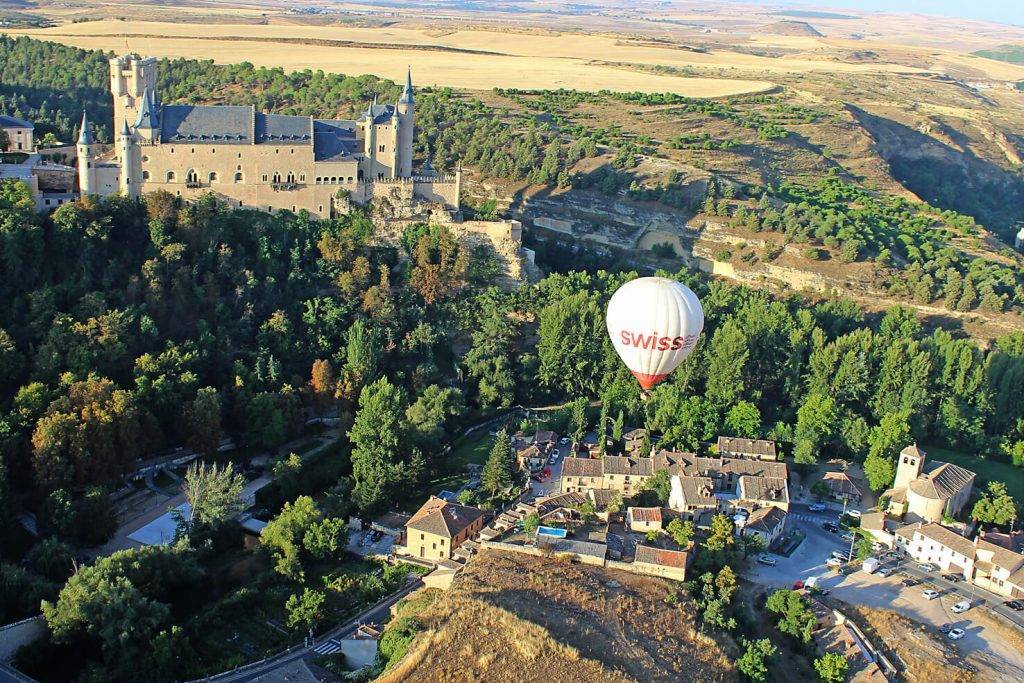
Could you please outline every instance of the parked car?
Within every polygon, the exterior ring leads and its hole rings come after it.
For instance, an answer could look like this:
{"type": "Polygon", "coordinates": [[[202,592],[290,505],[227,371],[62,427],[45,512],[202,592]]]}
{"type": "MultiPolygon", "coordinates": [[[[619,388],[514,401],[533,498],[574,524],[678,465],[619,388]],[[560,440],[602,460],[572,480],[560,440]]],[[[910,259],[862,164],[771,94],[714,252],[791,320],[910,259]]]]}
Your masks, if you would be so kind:
{"type": "Polygon", "coordinates": [[[822,522],[822,528],[827,531],[831,533],[837,533],[839,530],[839,526],[832,522],[822,522]]]}
{"type": "Polygon", "coordinates": [[[775,559],[769,556],[765,555],[761,555],[757,558],[757,562],[769,566],[776,566],[777,563],[775,559]]]}
{"type": "Polygon", "coordinates": [[[887,566],[878,570],[878,573],[880,576],[887,577],[891,575],[895,572],[895,567],[887,566]]]}
{"type": "Polygon", "coordinates": [[[559,444],[560,444],[564,445],[569,443],[570,439],[567,437],[561,437],[563,438],[559,439],[559,444]]]}
{"type": "Polygon", "coordinates": [[[950,582],[955,583],[962,581],[964,578],[962,575],[950,573],[942,575],[942,578],[950,582]]]}
{"type": "Polygon", "coordinates": [[[851,560],[851,555],[844,551],[833,551],[831,555],[832,557],[840,560],[846,562],[851,560]]]}
{"type": "Polygon", "coordinates": [[[844,513],[848,516],[855,519],[861,519],[861,511],[854,509],[849,509],[844,513]]]}
{"type": "Polygon", "coordinates": [[[834,557],[829,557],[825,564],[831,568],[837,568],[842,567],[843,561],[838,558],[834,557]]]}
{"type": "Polygon", "coordinates": [[[552,450],[551,455],[555,458],[559,457],[560,455],[560,449],[556,448],[552,450]]]}
{"type": "Polygon", "coordinates": [[[947,637],[951,640],[958,640],[964,637],[966,633],[964,629],[960,628],[953,628],[948,632],[947,637]]]}
{"type": "Polygon", "coordinates": [[[912,577],[907,577],[901,581],[902,585],[906,587],[912,587],[920,584],[921,582],[920,580],[912,577]]]}
{"type": "Polygon", "coordinates": [[[378,543],[383,537],[384,533],[379,530],[375,530],[372,534],[371,539],[373,543],[378,543]]]}
{"type": "Polygon", "coordinates": [[[792,590],[800,590],[804,588],[804,581],[802,580],[797,580],[792,586],[792,590]]]}
{"type": "Polygon", "coordinates": [[[1011,600],[1003,602],[1003,604],[1010,609],[1016,611],[1020,611],[1024,610],[1024,601],[1018,600],[1011,600]]]}
{"type": "Polygon", "coordinates": [[[943,623],[939,628],[940,633],[948,634],[953,628],[952,624],[948,623],[943,623]]]}
{"type": "Polygon", "coordinates": [[[554,465],[556,461],[557,457],[558,456],[552,455],[551,455],[547,461],[549,465],[554,465]]]}
{"type": "Polygon", "coordinates": [[[918,567],[921,571],[928,572],[933,572],[938,569],[936,565],[929,563],[919,563],[918,567]]]}
{"type": "Polygon", "coordinates": [[[841,540],[845,542],[849,542],[853,541],[854,538],[854,534],[850,532],[846,532],[841,535],[841,540]]]}
{"type": "Polygon", "coordinates": [[[955,604],[951,607],[952,612],[959,614],[968,611],[971,607],[971,603],[968,601],[960,601],[955,604]]]}
{"type": "Polygon", "coordinates": [[[923,597],[928,600],[932,600],[937,598],[941,595],[937,590],[933,589],[927,589],[923,591],[922,596],[923,597]]]}
{"type": "Polygon", "coordinates": [[[871,543],[872,552],[879,553],[886,547],[878,541],[871,543]]]}
{"type": "Polygon", "coordinates": [[[826,510],[826,505],[821,502],[811,504],[808,508],[810,512],[820,512],[826,510]]]}

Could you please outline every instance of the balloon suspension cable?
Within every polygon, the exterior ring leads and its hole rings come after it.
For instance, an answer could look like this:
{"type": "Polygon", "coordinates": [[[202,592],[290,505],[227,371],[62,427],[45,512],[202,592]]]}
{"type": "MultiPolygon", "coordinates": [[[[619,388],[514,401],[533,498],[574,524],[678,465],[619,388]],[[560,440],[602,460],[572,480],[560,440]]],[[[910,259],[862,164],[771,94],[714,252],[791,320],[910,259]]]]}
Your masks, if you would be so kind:
{"type": "Polygon", "coordinates": [[[650,397],[650,391],[646,389],[641,389],[640,394],[640,400],[646,402],[650,397]]]}

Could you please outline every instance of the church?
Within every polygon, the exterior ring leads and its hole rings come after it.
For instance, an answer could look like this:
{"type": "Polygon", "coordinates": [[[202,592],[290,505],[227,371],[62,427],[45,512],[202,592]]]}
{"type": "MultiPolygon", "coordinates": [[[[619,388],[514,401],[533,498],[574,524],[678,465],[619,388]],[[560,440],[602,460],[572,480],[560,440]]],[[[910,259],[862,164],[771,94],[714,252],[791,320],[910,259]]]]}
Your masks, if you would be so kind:
{"type": "Polygon", "coordinates": [[[210,191],[231,206],[268,211],[301,209],[324,219],[347,212],[352,203],[363,205],[375,198],[437,205],[449,212],[458,212],[461,173],[439,175],[428,168],[413,172],[413,153],[415,101],[410,70],[400,99],[394,104],[371,104],[357,120],[315,119],[311,117],[261,113],[252,106],[162,104],[156,91],[157,59],[131,54],[110,59],[111,89],[113,98],[115,145],[103,152],[93,137],[84,114],[77,146],[79,188],[82,195],[105,195],[120,192],[132,197],[159,190],[191,200],[210,191]]]}

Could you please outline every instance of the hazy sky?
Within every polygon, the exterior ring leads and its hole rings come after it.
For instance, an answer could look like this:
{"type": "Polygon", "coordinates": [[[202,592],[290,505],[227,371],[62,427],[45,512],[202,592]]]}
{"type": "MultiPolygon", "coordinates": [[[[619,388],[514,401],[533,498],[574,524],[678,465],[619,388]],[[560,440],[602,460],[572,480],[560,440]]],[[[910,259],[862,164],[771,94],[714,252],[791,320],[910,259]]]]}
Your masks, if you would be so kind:
{"type": "Polygon", "coordinates": [[[790,0],[792,6],[805,5],[824,8],[829,7],[840,9],[872,11],[909,12],[979,19],[1011,24],[1024,25],[1024,0],[790,0]]]}

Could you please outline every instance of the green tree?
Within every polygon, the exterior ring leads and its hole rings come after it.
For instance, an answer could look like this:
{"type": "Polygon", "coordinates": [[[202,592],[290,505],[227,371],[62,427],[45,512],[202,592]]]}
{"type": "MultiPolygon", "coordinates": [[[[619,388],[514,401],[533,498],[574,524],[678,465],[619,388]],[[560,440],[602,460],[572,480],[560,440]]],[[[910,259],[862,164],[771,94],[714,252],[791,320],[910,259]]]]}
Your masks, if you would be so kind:
{"type": "Polygon", "coordinates": [[[1014,500],[1009,494],[1005,482],[991,481],[974,506],[971,515],[975,521],[1003,526],[1012,523],[1017,517],[1017,506],[1014,500]]]}
{"type": "Polygon", "coordinates": [[[849,666],[848,660],[842,653],[828,652],[821,657],[814,660],[814,667],[818,674],[820,680],[824,683],[842,683],[845,681],[849,666]]]}
{"type": "Polygon", "coordinates": [[[335,556],[346,547],[348,539],[348,529],[344,519],[338,518],[324,518],[318,522],[310,524],[302,538],[303,547],[314,557],[318,559],[327,559],[335,556]]]}
{"type": "Polygon", "coordinates": [[[794,458],[799,464],[812,464],[818,460],[822,447],[828,443],[834,434],[838,421],[838,408],[834,398],[825,394],[812,393],[807,396],[797,413],[794,458]]]}
{"type": "Polygon", "coordinates": [[[495,441],[487,460],[484,465],[481,477],[481,484],[483,489],[490,493],[492,497],[513,484],[514,463],[507,431],[503,429],[495,436],[495,441]]]}
{"type": "Polygon", "coordinates": [[[705,396],[717,408],[721,410],[728,406],[734,405],[745,392],[744,374],[750,354],[750,345],[749,340],[735,320],[729,320],[716,330],[708,347],[705,358],[707,375],[705,396]]]}
{"type": "Polygon", "coordinates": [[[400,484],[415,481],[419,473],[415,472],[408,439],[408,427],[404,420],[406,407],[404,395],[401,389],[393,385],[384,377],[363,388],[360,394],[358,407],[352,427],[348,434],[352,447],[351,458],[355,500],[361,511],[376,510],[393,500],[400,484]]]}
{"type": "Polygon", "coordinates": [[[769,596],[766,603],[766,610],[779,615],[777,625],[779,630],[805,643],[810,642],[815,624],[815,619],[806,602],[799,592],[786,589],[776,591],[769,596]]]}
{"type": "Polygon", "coordinates": [[[288,616],[287,621],[288,626],[300,630],[312,630],[319,622],[323,615],[323,609],[326,598],[326,594],[322,591],[312,590],[306,587],[301,594],[294,594],[289,597],[285,605],[288,616]]]}
{"type": "Polygon", "coordinates": [[[321,516],[312,498],[300,495],[294,502],[286,502],[280,513],[267,524],[261,535],[262,547],[272,555],[275,561],[275,570],[282,575],[296,581],[300,581],[304,578],[303,557],[303,542],[307,533],[312,527],[320,522],[321,516]]]}
{"type": "Polygon", "coordinates": [[[725,416],[724,425],[731,435],[749,438],[757,438],[761,429],[761,414],[757,406],[746,401],[739,401],[729,409],[725,416]]]}
{"type": "Polygon", "coordinates": [[[417,439],[424,448],[436,449],[445,440],[446,428],[450,421],[463,413],[465,409],[461,392],[454,388],[429,385],[406,412],[406,418],[417,439]]]}
{"type": "Polygon", "coordinates": [[[586,412],[588,405],[586,398],[580,397],[570,403],[570,435],[574,443],[581,443],[588,427],[588,421],[586,412]]]}
{"type": "Polygon", "coordinates": [[[676,517],[667,525],[666,530],[680,547],[685,548],[689,543],[695,534],[695,527],[692,521],[684,521],[676,517]]]}
{"type": "Polygon", "coordinates": [[[871,489],[877,493],[883,491],[889,487],[894,480],[895,474],[895,466],[893,461],[885,458],[876,456],[869,454],[865,461],[863,466],[866,479],[871,489]]]}
{"type": "Polygon", "coordinates": [[[768,666],[775,657],[778,651],[768,638],[752,641],[744,639],[740,642],[744,648],[743,655],[736,661],[736,665],[740,672],[753,681],[763,682],[767,680],[768,674],[768,666]]]}
{"type": "Polygon", "coordinates": [[[57,583],[63,583],[76,570],[73,548],[66,543],[55,538],[48,538],[37,543],[29,552],[26,559],[34,572],[50,581],[57,583]]]}
{"type": "Polygon", "coordinates": [[[220,468],[215,464],[207,466],[205,462],[193,462],[187,470],[182,485],[182,492],[191,508],[187,518],[181,520],[184,524],[181,530],[184,535],[190,534],[197,524],[210,528],[233,518],[245,509],[246,505],[242,497],[244,477],[234,471],[232,462],[220,468]]]}
{"type": "Polygon", "coordinates": [[[524,532],[528,535],[534,534],[540,525],[540,519],[537,513],[534,512],[529,514],[525,517],[523,522],[524,532]]]}
{"type": "Polygon", "coordinates": [[[567,394],[586,395],[595,395],[600,374],[599,369],[603,356],[603,344],[607,336],[604,324],[604,311],[595,298],[586,292],[578,292],[552,302],[540,310],[537,349],[540,365],[538,377],[544,387],[567,394]]]}
{"type": "Polygon", "coordinates": [[[213,456],[218,450],[223,433],[221,425],[221,401],[217,389],[210,387],[204,387],[197,391],[195,399],[190,402],[185,412],[187,425],[187,440],[189,447],[201,455],[208,457],[213,456]]]}

